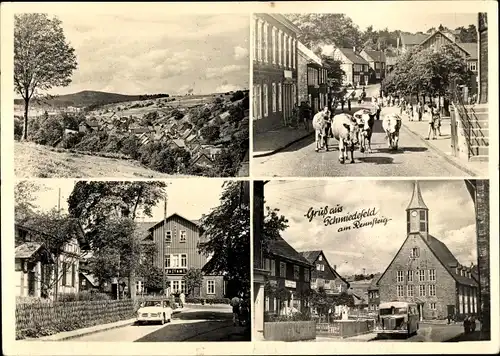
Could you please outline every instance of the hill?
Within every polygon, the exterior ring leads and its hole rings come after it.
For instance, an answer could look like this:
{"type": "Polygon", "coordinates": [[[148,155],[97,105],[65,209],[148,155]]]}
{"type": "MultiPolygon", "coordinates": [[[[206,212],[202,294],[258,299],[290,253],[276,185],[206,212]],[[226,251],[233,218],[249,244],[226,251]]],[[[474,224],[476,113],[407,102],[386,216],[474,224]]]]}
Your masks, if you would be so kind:
{"type": "MultiPolygon", "coordinates": [[[[103,105],[124,102],[143,100],[153,98],[168,97],[168,94],[148,95],[129,95],[96,91],[86,90],[76,93],[56,96],[43,101],[44,104],[57,107],[66,107],[70,106],[77,107],[85,107],[95,105],[103,105]]],[[[22,99],[15,99],[15,104],[19,105],[24,103],[22,99]]],[[[34,104],[37,104],[36,100],[34,104]]]]}
{"type": "Polygon", "coordinates": [[[15,142],[14,150],[15,160],[15,177],[20,178],[81,178],[85,177],[134,178],[153,178],[184,177],[180,175],[169,175],[145,168],[135,161],[131,161],[92,156],[70,153],[64,153],[52,151],[46,146],[23,142],[15,142]]]}

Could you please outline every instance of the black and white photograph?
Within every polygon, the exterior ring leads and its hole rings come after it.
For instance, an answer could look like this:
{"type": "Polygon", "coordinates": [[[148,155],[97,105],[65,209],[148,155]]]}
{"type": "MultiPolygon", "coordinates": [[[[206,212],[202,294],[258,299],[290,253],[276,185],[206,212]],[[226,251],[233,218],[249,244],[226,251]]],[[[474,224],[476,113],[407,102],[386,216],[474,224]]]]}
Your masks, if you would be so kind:
{"type": "Polygon", "coordinates": [[[488,94],[488,24],[486,13],[451,13],[408,12],[408,16],[390,15],[374,16],[372,11],[362,9],[336,13],[255,13],[252,24],[253,64],[253,136],[252,175],[258,177],[378,177],[395,176],[440,177],[487,176],[489,155],[488,94]]]}
{"type": "Polygon", "coordinates": [[[251,332],[250,313],[250,236],[249,182],[245,181],[198,180],[148,181],[79,181],[51,180],[18,180],[15,187],[15,270],[13,284],[16,297],[15,322],[16,339],[25,341],[92,342],[250,341],[251,332]]]}
{"type": "Polygon", "coordinates": [[[462,342],[491,340],[489,225],[489,180],[428,180],[420,181],[402,180],[324,181],[274,180],[270,181],[254,181],[254,334],[255,340],[272,341],[367,342],[462,342]]]}
{"type": "Polygon", "coordinates": [[[175,176],[198,176],[221,177],[248,176],[249,123],[249,14],[176,14],[157,10],[155,4],[146,4],[136,13],[116,14],[113,8],[122,6],[117,3],[100,12],[77,12],[63,3],[58,13],[16,13],[14,21],[14,95],[15,173],[19,178],[85,178],[89,177],[156,178],[175,176]]]}

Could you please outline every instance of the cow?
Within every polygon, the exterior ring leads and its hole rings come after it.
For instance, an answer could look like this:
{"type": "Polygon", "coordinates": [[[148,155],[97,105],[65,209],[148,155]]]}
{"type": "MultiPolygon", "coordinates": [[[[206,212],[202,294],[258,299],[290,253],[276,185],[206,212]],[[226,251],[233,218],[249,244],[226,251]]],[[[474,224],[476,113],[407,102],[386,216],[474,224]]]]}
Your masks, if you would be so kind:
{"type": "Polygon", "coordinates": [[[358,138],[360,145],[360,153],[364,153],[367,149],[368,153],[372,153],[371,144],[371,140],[376,113],[366,109],[362,109],[354,113],[354,118],[358,124],[359,130],[359,138],[358,138]]]}
{"type": "Polygon", "coordinates": [[[350,114],[344,113],[333,116],[332,128],[331,129],[333,137],[339,142],[339,161],[343,164],[345,159],[347,159],[347,149],[349,148],[351,155],[351,159],[350,163],[354,163],[354,146],[358,143],[359,135],[359,128],[357,123],[353,117],[350,114]]]}
{"type": "Polygon", "coordinates": [[[326,148],[326,151],[328,151],[328,147],[327,142],[328,134],[326,131],[330,117],[330,112],[325,109],[315,114],[312,121],[312,125],[315,132],[315,139],[316,147],[315,151],[317,152],[324,147],[326,148]]]}
{"type": "Polygon", "coordinates": [[[382,122],[382,126],[385,132],[386,132],[386,136],[388,141],[388,146],[390,149],[397,150],[398,147],[399,133],[402,123],[401,117],[398,114],[395,113],[387,115],[382,122]]]}

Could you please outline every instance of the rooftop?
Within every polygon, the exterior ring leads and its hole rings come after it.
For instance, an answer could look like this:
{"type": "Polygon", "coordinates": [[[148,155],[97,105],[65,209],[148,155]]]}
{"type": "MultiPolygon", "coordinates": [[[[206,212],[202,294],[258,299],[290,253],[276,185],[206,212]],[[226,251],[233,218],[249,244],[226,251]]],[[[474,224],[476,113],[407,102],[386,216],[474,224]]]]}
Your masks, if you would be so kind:
{"type": "Polygon", "coordinates": [[[292,261],[307,266],[311,266],[311,263],[290,245],[281,237],[276,239],[269,242],[269,253],[292,261]]]}

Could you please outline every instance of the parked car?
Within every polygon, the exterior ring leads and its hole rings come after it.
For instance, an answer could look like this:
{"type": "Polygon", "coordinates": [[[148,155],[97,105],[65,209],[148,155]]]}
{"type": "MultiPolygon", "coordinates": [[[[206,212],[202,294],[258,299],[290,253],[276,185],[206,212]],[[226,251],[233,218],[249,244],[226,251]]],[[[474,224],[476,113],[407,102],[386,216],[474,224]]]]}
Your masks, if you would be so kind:
{"type": "Polygon", "coordinates": [[[160,322],[162,326],[165,323],[171,321],[173,311],[168,300],[162,299],[151,299],[153,300],[148,300],[142,303],[141,307],[137,310],[137,323],[160,322]]]}

